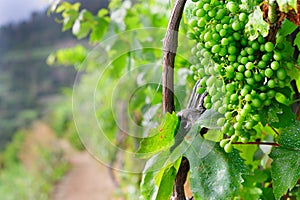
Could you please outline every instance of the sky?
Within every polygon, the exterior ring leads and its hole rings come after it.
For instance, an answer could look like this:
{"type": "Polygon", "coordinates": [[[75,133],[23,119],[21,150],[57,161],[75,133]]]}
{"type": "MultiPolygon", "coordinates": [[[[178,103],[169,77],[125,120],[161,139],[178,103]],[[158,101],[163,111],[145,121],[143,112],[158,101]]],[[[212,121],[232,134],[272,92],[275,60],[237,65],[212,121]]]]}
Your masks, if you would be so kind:
{"type": "Polygon", "coordinates": [[[0,0],[0,26],[9,23],[22,21],[30,18],[32,12],[35,11],[41,11],[48,7],[50,1],[48,0],[0,0]]]}

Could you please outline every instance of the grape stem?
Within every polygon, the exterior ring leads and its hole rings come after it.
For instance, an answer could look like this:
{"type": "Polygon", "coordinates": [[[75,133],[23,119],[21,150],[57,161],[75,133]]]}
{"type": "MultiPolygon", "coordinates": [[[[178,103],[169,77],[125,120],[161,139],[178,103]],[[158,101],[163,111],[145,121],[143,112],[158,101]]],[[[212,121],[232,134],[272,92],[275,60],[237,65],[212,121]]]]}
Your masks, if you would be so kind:
{"type": "Polygon", "coordinates": [[[163,111],[164,113],[168,112],[171,113],[175,110],[174,99],[174,65],[175,59],[178,43],[178,32],[180,23],[186,0],[177,0],[175,3],[169,22],[166,34],[163,43],[163,48],[164,52],[163,57],[163,66],[162,87],[163,85],[162,91],[163,101],[162,99],[163,111]]]}
{"type": "Polygon", "coordinates": [[[279,135],[278,131],[273,127],[268,124],[269,127],[274,131],[276,135],[279,135]]]}
{"type": "Polygon", "coordinates": [[[239,142],[234,142],[231,144],[235,145],[239,145],[244,144],[244,145],[248,144],[259,145],[266,145],[277,146],[281,146],[277,143],[267,142],[249,142],[245,143],[239,142]]]}
{"type": "MultiPolygon", "coordinates": [[[[167,112],[171,113],[175,111],[174,98],[174,65],[175,59],[178,43],[178,33],[179,27],[186,1],[187,0],[178,0],[174,3],[174,7],[172,11],[167,30],[164,40],[163,45],[164,52],[163,57],[163,65],[162,84],[163,88],[162,89],[162,97],[163,113],[167,113],[167,112]]],[[[172,199],[179,200],[186,200],[184,188],[184,184],[186,180],[189,169],[189,162],[187,158],[183,157],[178,171],[176,175],[173,191],[172,199]]]]}

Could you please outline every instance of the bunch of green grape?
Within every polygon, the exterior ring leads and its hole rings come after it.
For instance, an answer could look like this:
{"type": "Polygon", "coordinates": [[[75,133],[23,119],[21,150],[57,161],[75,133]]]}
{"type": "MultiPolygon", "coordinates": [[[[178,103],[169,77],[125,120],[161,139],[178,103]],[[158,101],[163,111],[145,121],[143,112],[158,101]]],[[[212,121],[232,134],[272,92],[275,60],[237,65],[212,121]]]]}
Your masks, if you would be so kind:
{"type": "Polygon", "coordinates": [[[291,79],[287,72],[294,65],[284,58],[283,49],[284,51],[284,38],[278,37],[274,43],[267,41],[263,36],[259,35],[256,39],[251,41],[245,33],[245,25],[247,24],[249,13],[239,8],[238,2],[230,1],[193,0],[195,3],[192,13],[193,17],[189,24],[192,29],[188,34],[189,37],[197,41],[197,45],[191,50],[195,60],[191,68],[194,73],[194,79],[197,80],[201,79],[200,84],[199,93],[208,92],[204,100],[204,107],[208,109],[212,108],[216,111],[224,115],[224,117],[218,119],[217,123],[225,137],[220,143],[226,152],[232,151],[232,142],[239,142],[246,143],[250,140],[255,140],[258,133],[257,127],[261,119],[260,112],[264,107],[269,106],[277,99],[276,96],[284,97],[288,102],[290,97],[286,97],[281,91],[286,87],[290,87],[290,83],[291,79]]]}

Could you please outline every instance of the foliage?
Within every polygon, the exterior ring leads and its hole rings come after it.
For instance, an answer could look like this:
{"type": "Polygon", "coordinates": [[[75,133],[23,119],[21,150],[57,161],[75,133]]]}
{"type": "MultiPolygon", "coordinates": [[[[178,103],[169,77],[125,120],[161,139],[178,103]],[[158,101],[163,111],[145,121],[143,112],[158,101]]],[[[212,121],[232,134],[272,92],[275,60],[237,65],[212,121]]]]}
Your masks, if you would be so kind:
{"type": "MultiPolygon", "coordinates": [[[[53,150],[43,147],[38,148],[39,156],[34,162],[30,163],[31,167],[26,166],[20,159],[20,154],[22,146],[24,146],[25,137],[29,135],[26,131],[20,131],[14,135],[13,141],[8,145],[3,153],[4,157],[4,166],[0,170],[0,194],[3,199],[11,200],[18,199],[25,199],[23,200],[36,199],[47,200],[53,188],[54,183],[59,180],[66,172],[69,168],[68,164],[61,153],[59,149],[53,150]]],[[[36,143],[31,145],[37,145],[36,143]]]]}
{"type": "Polygon", "coordinates": [[[161,1],[150,1],[147,5],[141,1],[115,1],[110,2],[108,10],[100,10],[96,16],[76,4],[62,3],[53,12],[62,12],[64,30],[70,29],[79,38],[89,37],[90,44],[99,44],[92,50],[67,49],[53,53],[50,58],[60,64],[66,64],[71,55],[75,56],[68,62],[80,70],[73,92],[73,113],[80,137],[87,148],[102,162],[127,172],[140,172],[143,164],[143,159],[147,158],[140,182],[140,195],[138,192],[136,175],[130,173],[121,175],[124,195],[129,199],[168,199],[172,194],[173,184],[183,156],[189,160],[190,166],[189,182],[195,199],[274,199],[298,197],[299,163],[298,140],[299,125],[291,107],[294,102],[294,92],[289,83],[294,79],[299,87],[299,70],[296,64],[299,59],[293,57],[296,46],[299,46],[299,33],[292,42],[290,38],[297,28],[297,24],[285,17],[295,11],[295,1],[285,1],[269,2],[275,7],[275,14],[279,8],[278,16],[273,14],[274,9],[258,1],[211,1],[207,0],[188,2],[180,31],[195,40],[197,44],[180,36],[178,53],[175,66],[176,112],[183,108],[192,83],[191,76],[196,80],[201,79],[199,93],[208,92],[208,96],[204,98],[204,106],[207,110],[197,119],[191,128],[186,134],[175,113],[162,115],[158,109],[161,108],[160,85],[161,42],[166,30],[150,29],[149,26],[167,27],[167,19],[171,5],[161,1]],[[203,127],[210,129],[203,137],[199,133],[203,127]],[[192,65],[190,71],[182,75],[188,65],[192,65]],[[87,56],[83,63],[79,64],[83,59],[85,53],[87,56]],[[133,179],[131,188],[127,183],[133,179]],[[161,7],[157,13],[156,7],[161,7]]]}
{"type": "Polygon", "coordinates": [[[3,150],[6,144],[11,141],[15,132],[20,128],[27,126],[34,120],[41,117],[46,111],[49,102],[53,100],[60,91],[60,87],[65,86],[71,86],[73,79],[72,75],[76,71],[71,68],[50,68],[46,65],[45,60],[49,54],[56,49],[62,44],[66,45],[75,41],[71,34],[61,33],[59,25],[55,23],[54,18],[49,18],[43,13],[33,13],[30,19],[26,21],[14,24],[8,24],[0,27],[0,36],[1,40],[0,49],[0,68],[1,72],[0,79],[0,96],[1,100],[0,111],[0,116],[1,120],[0,125],[1,130],[0,135],[1,139],[0,144],[0,149],[3,150]]]}
{"type": "Polygon", "coordinates": [[[80,150],[84,150],[85,149],[79,136],[76,132],[76,127],[73,120],[71,120],[72,118],[72,105],[70,104],[69,103],[71,99],[69,95],[72,93],[71,89],[67,88],[65,88],[63,93],[64,95],[56,103],[51,105],[51,112],[49,112],[46,117],[45,115],[45,120],[51,127],[59,138],[66,138],[74,149],[80,150]]]}
{"type": "Polygon", "coordinates": [[[3,154],[4,159],[3,159],[5,167],[9,167],[9,166],[17,164],[19,160],[18,155],[18,154],[20,150],[21,144],[23,143],[25,135],[24,131],[20,131],[16,133],[15,132],[12,142],[7,145],[5,151],[1,154],[3,154]]]}

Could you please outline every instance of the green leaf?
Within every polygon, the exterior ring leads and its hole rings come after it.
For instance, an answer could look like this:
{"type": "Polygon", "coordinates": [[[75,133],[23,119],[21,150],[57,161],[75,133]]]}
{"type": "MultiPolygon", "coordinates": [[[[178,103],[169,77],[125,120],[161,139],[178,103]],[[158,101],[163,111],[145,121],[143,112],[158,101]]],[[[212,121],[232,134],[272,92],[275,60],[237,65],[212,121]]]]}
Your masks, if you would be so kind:
{"type": "Polygon", "coordinates": [[[75,22],[72,30],[74,35],[79,39],[81,39],[87,36],[89,33],[91,29],[91,27],[90,23],[86,22],[78,22],[77,20],[75,22]],[[77,21],[78,23],[77,25],[77,21]]]}
{"type": "Polygon", "coordinates": [[[101,40],[104,35],[107,31],[108,27],[108,23],[109,24],[107,20],[101,17],[97,19],[97,25],[93,27],[90,37],[90,41],[93,42],[97,42],[101,40]]]}
{"type": "Polygon", "coordinates": [[[282,147],[287,148],[298,150],[300,151],[300,122],[298,121],[292,120],[293,122],[294,123],[290,126],[286,128],[282,129],[279,139],[279,142],[278,142],[282,147]]]}
{"type": "Polygon", "coordinates": [[[77,11],[73,10],[69,10],[65,12],[64,11],[63,19],[64,17],[63,22],[63,26],[62,31],[65,31],[71,28],[72,28],[73,25],[75,21],[78,17],[79,13],[77,11]]]}
{"type": "Polygon", "coordinates": [[[286,19],[282,22],[282,24],[280,30],[278,31],[279,35],[286,36],[290,34],[296,30],[297,26],[293,23],[290,21],[286,19]]]}
{"type": "Polygon", "coordinates": [[[259,6],[257,6],[254,11],[254,12],[249,15],[249,20],[245,27],[245,32],[249,37],[250,40],[252,40],[256,39],[259,35],[260,34],[264,37],[266,37],[268,35],[269,25],[263,18],[263,14],[259,6]]]}
{"type": "Polygon", "coordinates": [[[94,17],[93,14],[85,9],[84,9],[80,11],[79,18],[81,21],[88,21],[91,20],[89,21],[93,20],[94,17]]]}
{"type": "Polygon", "coordinates": [[[171,160],[166,160],[167,154],[163,153],[154,156],[148,160],[144,170],[142,179],[140,187],[141,191],[141,199],[148,200],[162,200],[169,199],[171,195],[176,174],[180,164],[181,158],[173,163],[169,161],[171,160]]]}
{"type": "Polygon", "coordinates": [[[258,146],[256,145],[250,145],[244,144],[242,145],[235,145],[235,148],[240,151],[240,156],[245,160],[245,164],[250,165],[252,165],[252,168],[256,168],[260,164],[260,160],[254,160],[254,156],[258,149],[258,146]]]}
{"type": "Polygon", "coordinates": [[[285,106],[287,105],[280,104],[281,110],[281,112],[277,113],[278,122],[274,121],[269,123],[272,127],[277,128],[284,128],[290,126],[292,124],[296,117],[292,110],[290,106],[285,106]]]}
{"type": "Polygon", "coordinates": [[[102,18],[103,17],[109,14],[108,10],[106,9],[100,9],[97,14],[97,16],[102,18]]]}
{"type": "Polygon", "coordinates": [[[292,189],[296,185],[297,181],[300,177],[300,122],[293,120],[293,124],[288,127],[283,129],[279,137],[279,143],[281,146],[272,149],[270,156],[273,159],[271,173],[272,173],[274,196],[278,199],[287,192],[288,189],[292,189]]]}
{"type": "Polygon", "coordinates": [[[160,184],[157,195],[155,198],[153,197],[150,199],[157,200],[164,200],[169,199],[172,193],[173,187],[173,186],[177,172],[176,168],[173,166],[171,167],[166,169],[163,174],[160,180],[157,181],[160,181],[160,184]]]}
{"type": "Polygon", "coordinates": [[[179,120],[175,113],[169,114],[171,113],[168,113],[163,117],[162,122],[157,128],[151,130],[149,135],[151,135],[149,137],[145,138],[141,141],[140,146],[137,152],[139,157],[147,157],[159,152],[160,151],[168,149],[175,143],[175,136],[179,122],[179,120]]]}
{"type": "Polygon", "coordinates": [[[300,32],[298,32],[294,41],[294,46],[295,44],[298,48],[299,50],[300,48],[300,32]]]}
{"type": "Polygon", "coordinates": [[[215,109],[208,109],[210,110],[205,110],[205,112],[201,114],[201,115],[197,121],[195,122],[201,126],[199,127],[205,127],[209,129],[220,129],[220,127],[216,125],[218,124],[216,123],[219,118],[223,117],[223,115],[215,111],[213,110],[215,109]]]}
{"type": "Polygon", "coordinates": [[[276,0],[278,4],[280,11],[287,13],[289,12],[291,8],[295,10],[296,12],[297,10],[297,0],[276,0]]]}
{"type": "Polygon", "coordinates": [[[247,169],[239,155],[239,152],[236,150],[229,154],[225,153],[216,143],[209,141],[205,140],[199,135],[197,135],[190,145],[190,146],[185,153],[185,155],[188,159],[190,163],[190,180],[191,188],[193,192],[195,199],[230,199],[239,188],[242,181],[241,174],[247,172],[247,169]]]}
{"type": "Polygon", "coordinates": [[[263,192],[261,188],[258,186],[264,183],[269,179],[270,175],[269,171],[265,170],[255,169],[252,174],[243,175],[244,182],[242,183],[243,187],[241,190],[241,197],[244,199],[250,200],[254,200],[261,199],[263,192]]]}
{"type": "Polygon", "coordinates": [[[63,12],[65,10],[71,9],[72,6],[73,5],[67,2],[62,2],[58,7],[57,5],[56,12],[58,13],[63,12]]]}
{"type": "Polygon", "coordinates": [[[273,187],[274,195],[276,199],[280,199],[280,197],[287,193],[288,189],[291,189],[296,185],[297,181],[300,177],[300,152],[298,151],[282,148],[284,147],[276,147],[278,148],[273,148],[269,156],[273,159],[271,172],[273,183],[273,187]]]}
{"type": "Polygon", "coordinates": [[[243,10],[247,11],[248,12],[254,10],[254,9],[257,5],[259,3],[255,0],[241,0],[240,8],[243,10]]]}
{"type": "Polygon", "coordinates": [[[272,127],[277,128],[282,128],[290,126],[293,122],[293,119],[295,119],[295,116],[292,111],[290,107],[279,103],[277,102],[275,102],[270,105],[272,106],[265,107],[261,112],[260,110],[261,122],[265,127],[266,124],[270,124],[272,127]]]}

